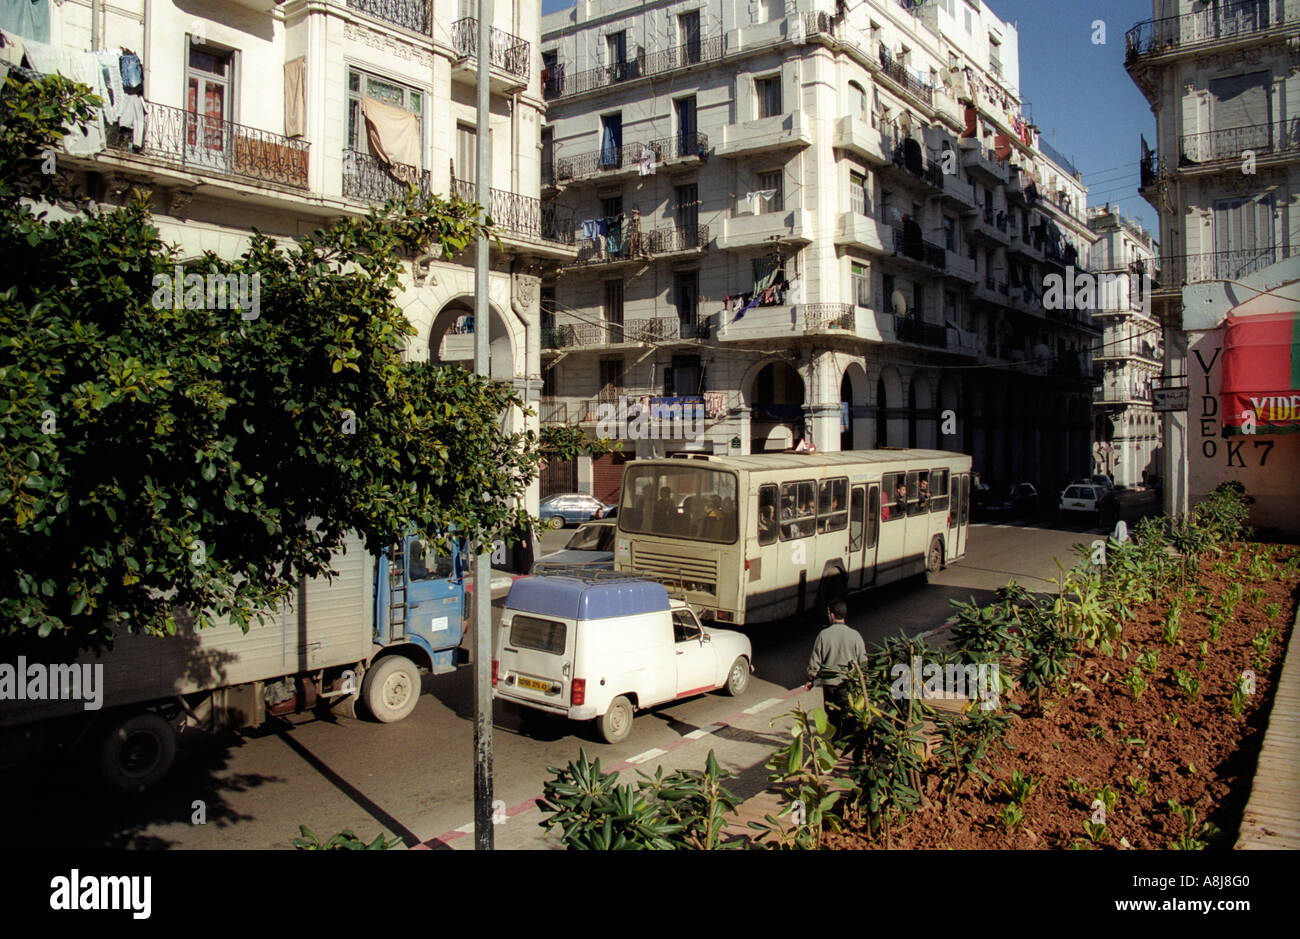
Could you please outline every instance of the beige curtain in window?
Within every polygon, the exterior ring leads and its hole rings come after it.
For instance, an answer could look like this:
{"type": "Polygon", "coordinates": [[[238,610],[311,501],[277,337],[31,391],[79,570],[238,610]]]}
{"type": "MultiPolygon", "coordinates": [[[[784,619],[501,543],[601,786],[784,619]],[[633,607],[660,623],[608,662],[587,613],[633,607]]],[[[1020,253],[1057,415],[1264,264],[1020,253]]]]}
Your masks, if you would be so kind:
{"type": "Polygon", "coordinates": [[[362,99],[362,111],[366,124],[368,142],[372,153],[396,176],[408,182],[415,182],[415,176],[422,165],[419,119],[417,115],[374,98],[366,97],[362,99]]]}
{"type": "Polygon", "coordinates": [[[289,137],[305,136],[306,132],[306,57],[300,57],[284,64],[284,105],[285,135],[289,137]]]}

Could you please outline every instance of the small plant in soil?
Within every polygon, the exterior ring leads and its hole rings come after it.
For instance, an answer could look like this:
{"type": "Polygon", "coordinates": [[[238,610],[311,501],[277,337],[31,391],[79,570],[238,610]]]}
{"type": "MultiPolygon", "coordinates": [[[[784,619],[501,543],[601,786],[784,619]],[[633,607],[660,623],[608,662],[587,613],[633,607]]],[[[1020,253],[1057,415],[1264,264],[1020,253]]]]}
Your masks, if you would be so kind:
{"type": "Polygon", "coordinates": [[[1173,817],[1182,821],[1183,832],[1169,844],[1169,848],[1175,850],[1204,850],[1212,840],[1222,835],[1217,826],[1207,822],[1198,825],[1197,814],[1193,806],[1184,806],[1176,799],[1171,799],[1166,802],[1168,813],[1173,817]]]}
{"type": "Polygon", "coordinates": [[[1181,632],[1180,618],[1181,614],[1181,605],[1176,601],[1171,607],[1165,619],[1163,634],[1166,643],[1172,645],[1179,644],[1181,632]]]}
{"type": "Polygon", "coordinates": [[[1019,804],[1012,802],[1001,809],[997,814],[998,821],[1009,831],[1013,830],[1021,824],[1024,819],[1024,814],[1023,810],[1019,804]]]}
{"type": "Polygon", "coordinates": [[[1277,628],[1269,627],[1262,630],[1251,639],[1251,645],[1255,652],[1255,662],[1262,671],[1271,661],[1270,645],[1279,634],[1277,628]]]}
{"type": "Polygon", "coordinates": [[[1217,642],[1220,638],[1222,627],[1226,619],[1222,614],[1216,614],[1209,622],[1208,627],[1209,641],[1213,642],[1217,642]]]}
{"type": "Polygon", "coordinates": [[[1276,603],[1269,603],[1264,608],[1264,613],[1268,620],[1271,622],[1277,619],[1280,613],[1280,604],[1276,603]]]}
{"type": "Polygon", "coordinates": [[[1267,592],[1260,588],[1253,588],[1247,596],[1247,602],[1252,606],[1256,606],[1267,596],[1267,592]]]}
{"type": "Polygon", "coordinates": [[[1110,817],[1118,803],[1119,797],[1118,793],[1107,785],[1105,785],[1095,793],[1095,801],[1100,802],[1105,811],[1105,816],[1110,817]]]}
{"type": "Polygon", "coordinates": [[[1095,822],[1088,820],[1083,823],[1084,833],[1093,845],[1097,845],[1103,842],[1108,838],[1109,834],[1106,823],[1102,822],[1095,822]]]}
{"type": "Polygon", "coordinates": [[[1100,741],[1106,739],[1106,731],[1104,727],[1099,724],[1088,729],[1087,733],[1090,738],[1096,741],[1100,741]]]}
{"type": "Polygon", "coordinates": [[[1037,790],[1039,783],[1032,775],[1024,774],[1017,768],[1009,780],[1001,781],[1001,787],[1015,805],[1023,805],[1030,796],[1037,790]]]}
{"type": "Polygon", "coordinates": [[[1149,790],[1149,786],[1147,780],[1131,775],[1126,775],[1126,781],[1130,789],[1136,797],[1142,798],[1146,796],[1149,790]]]}
{"type": "Polygon", "coordinates": [[[1179,689],[1189,701],[1194,701],[1199,696],[1201,685],[1200,680],[1194,676],[1191,672],[1184,670],[1174,670],[1173,675],[1176,684],[1179,689]]]}
{"type": "Polygon", "coordinates": [[[1088,789],[1087,785],[1083,783],[1081,779],[1072,776],[1067,778],[1066,783],[1067,788],[1073,793],[1077,795],[1082,795],[1087,793],[1088,789]]]}
{"type": "Polygon", "coordinates": [[[1230,702],[1230,712],[1235,717],[1239,717],[1244,713],[1249,696],[1246,691],[1242,683],[1239,682],[1235,687],[1230,702]]]}
{"type": "Polygon", "coordinates": [[[1123,681],[1125,685],[1129,688],[1130,692],[1135,700],[1139,699],[1148,686],[1146,681],[1142,674],[1141,670],[1135,666],[1130,671],[1123,681]]]}
{"type": "Polygon", "coordinates": [[[786,746],[775,751],[766,764],[772,772],[768,781],[785,783],[781,797],[785,804],[777,816],[765,815],[765,823],[750,821],[749,826],[774,838],[769,844],[779,848],[817,849],[828,831],[840,831],[843,826],[841,798],[851,793],[849,785],[831,778],[837,759],[825,711],[819,708],[810,714],[800,709],[794,712],[794,723],[790,729],[791,740],[786,746]],[[781,819],[790,819],[791,825],[781,819]]]}
{"type": "Polygon", "coordinates": [[[1159,667],[1159,651],[1152,649],[1147,649],[1138,658],[1138,665],[1149,674],[1154,674],[1159,667]]]}

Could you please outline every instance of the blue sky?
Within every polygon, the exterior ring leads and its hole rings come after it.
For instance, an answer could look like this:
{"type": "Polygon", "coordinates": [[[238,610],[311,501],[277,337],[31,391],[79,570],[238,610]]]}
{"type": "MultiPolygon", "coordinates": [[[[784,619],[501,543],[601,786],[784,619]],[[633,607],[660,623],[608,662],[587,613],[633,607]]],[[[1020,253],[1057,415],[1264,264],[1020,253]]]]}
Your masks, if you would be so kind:
{"type": "MultiPolygon", "coordinates": [[[[1148,104],[1124,70],[1125,34],[1136,22],[1152,17],[1151,0],[1089,0],[1079,3],[1063,3],[1056,0],[985,0],[1000,19],[1016,22],[1019,30],[1022,97],[1031,104],[1031,117],[1040,127],[1044,138],[1070,159],[1084,175],[1084,182],[1090,186],[1089,205],[1118,202],[1124,214],[1137,218],[1158,237],[1158,223],[1153,209],[1137,193],[1140,133],[1155,144],[1155,121],[1148,104]],[[1105,23],[1105,45],[1093,44],[1093,21],[1105,23]]],[[[541,0],[544,14],[573,5],[573,0],[541,0]]]]}

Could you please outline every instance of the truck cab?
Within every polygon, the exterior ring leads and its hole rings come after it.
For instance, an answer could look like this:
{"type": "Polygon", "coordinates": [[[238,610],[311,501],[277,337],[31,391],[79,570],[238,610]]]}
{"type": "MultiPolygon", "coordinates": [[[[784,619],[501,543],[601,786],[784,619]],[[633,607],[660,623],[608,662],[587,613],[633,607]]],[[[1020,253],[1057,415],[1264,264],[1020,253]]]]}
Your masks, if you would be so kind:
{"type": "Polygon", "coordinates": [[[737,696],[745,691],[752,668],[752,649],[747,636],[731,631],[705,628],[685,600],[671,599],[662,583],[623,577],[607,578],[592,576],[533,576],[514,581],[499,626],[498,657],[493,664],[493,696],[511,705],[580,720],[593,720],[605,742],[618,743],[630,735],[634,711],[716,690],[737,696]]]}

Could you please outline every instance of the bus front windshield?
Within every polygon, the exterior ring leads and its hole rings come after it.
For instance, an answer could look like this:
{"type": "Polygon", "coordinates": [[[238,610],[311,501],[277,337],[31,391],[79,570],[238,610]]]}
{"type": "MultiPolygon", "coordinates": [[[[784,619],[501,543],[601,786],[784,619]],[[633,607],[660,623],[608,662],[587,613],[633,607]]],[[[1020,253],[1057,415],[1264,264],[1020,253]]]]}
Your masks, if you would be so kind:
{"type": "Polygon", "coordinates": [[[733,473],[695,466],[658,466],[629,466],[625,472],[621,504],[618,513],[619,528],[627,533],[655,535],[720,543],[734,543],[737,538],[737,482],[733,473]]]}

